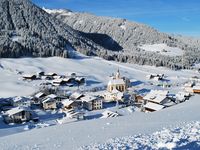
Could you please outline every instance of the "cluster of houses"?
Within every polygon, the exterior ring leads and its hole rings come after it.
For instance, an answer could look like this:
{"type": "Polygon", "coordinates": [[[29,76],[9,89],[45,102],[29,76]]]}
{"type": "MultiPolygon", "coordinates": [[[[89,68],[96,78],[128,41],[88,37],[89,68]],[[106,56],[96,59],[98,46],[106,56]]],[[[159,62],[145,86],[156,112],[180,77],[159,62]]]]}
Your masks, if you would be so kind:
{"type": "Polygon", "coordinates": [[[158,81],[165,79],[164,78],[164,74],[149,74],[151,75],[147,75],[146,78],[148,79],[152,79],[158,81]]]}
{"type": "Polygon", "coordinates": [[[195,80],[192,80],[192,81],[185,83],[184,87],[185,91],[186,91],[190,93],[195,93],[199,94],[200,92],[200,85],[197,81],[197,84],[195,80]]]}
{"type": "Polygon", "coordinates": [[[33,80],[47,80],[51,82],[47,82],[50,84],[54,86],[61,86],[66,85],[71,86],[76,85],[80,85],[85,83],[85,77],[81,76],[77,76],[76,73],[72,73],[69,75],[57,75],[59,74],[52,72],[44,74],[46,73],[44,72],[39,72],[36,74],[27,74],[22,76],[24,80],[32,81],[33,80]]]}
{"type": "MultiPolygon", "coordinates": [[[[141,111],[148,112],[158,111],[162,109],[176,104],[177,103],[182,102],[188,99],[191,95],[191,91],[194,93],[200,93],[200,86],[194,84],[193,82],[185,84],[185,92],[180,92],[173,96],[166,90],[152,90],[144,96],[138,95],[129,90],[131,83],[129,79],[121,76],[119,69],[116,74],[110,77],[107,86],[107,90],[100,95],[96,94],[96,95],[82,91],[70,91],[71,93],[65,96],[53,93],[46,93],[41,91],[35,94],[30,97],[17,97],[13,98],[9,101],[9,105],[5,105],[5,107],[2,107],[4,121],[7,123],[20,123],[32,120],[38,122],[39,118],[34,111],[35,107],[45,110],[43,111],[50,110],[60,109],[66,114],[64,118],[69,118],[77,120],[83,120],[84,116],[85,110],[90,111],[104,109],[104,104],[114,102],[126,104],[126,106],[134,105],[140,107],[141,111]]],[[[74,82],[85,83],[85,78],[81,77],[77,77],[75,73],[74,73],[69,76],[60,76],[55,73],[50,73],[46,74],[43,72],[38,73],[40,74],[29,76],[27,75],[22,77],[26,80],[31,80],[40,79],[51,80],[53,85],[57,85],[68,84],[74,82]]],[[[113,112],[109,110],[107,110],[102,113],[102,118],[114,117],[121,116],[117,112],[113,112]]],[[[155,78],[159,80],[163,79],[164,75],[150,75],[149,79],[155,78]]],[[[64,121],[63,120],[57,120],[60,122],[64,121]]]]}

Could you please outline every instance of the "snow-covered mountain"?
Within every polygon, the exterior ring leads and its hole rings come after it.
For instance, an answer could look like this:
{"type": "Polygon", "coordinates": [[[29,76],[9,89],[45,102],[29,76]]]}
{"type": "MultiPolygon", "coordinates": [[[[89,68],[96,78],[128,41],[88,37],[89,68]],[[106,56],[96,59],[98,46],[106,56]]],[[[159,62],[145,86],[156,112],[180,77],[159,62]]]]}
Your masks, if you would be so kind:
{"type": "Polygon", "coordinates": [[[103,50],[102,46],[99,46],[90,40],[86,37],[80,32],[73,29],[69,26],[56,19],[50,15],[40,8],[35,5],[29,0],[1,0],[0,3],[0,57],[12,57],[35,56],[57,56],[68,57],[67,50],[74,49],[86,54],[90,55],[91,50],[94,54],[96,50],[103,50]]]}
{"type": "Polygon", "coordinates": [[[69,10],[55,10],[41,9],[28,0],[1,0],[0,5],[0,57],[16,57],[31,56],[38,57],[55,56],[70,57],[68,51],[73,49],[79,51],[84,54],[89,55],[98,56],[108,60],[113,60],[123,62],[129,62],[143,65],[145,64],[159,66],[164,66],[176,69],[182,67],[182,56],[178,55],[167,55],[170,54],[179,54],[179,50],[185,55],[183,64],[185,67],[189,67],[199,61],[200,56],[199,45],[199,41],[192,42],[183,38],[180,38],[162,33],[146,25],[138,23],[131,22],[124,19],[118,19],[106,17],[99,17],[86,13],[76,13],[69,10]],[[169,52],[161,47],[156,47],[157,51],[153,49],[150,50],[142,49],[141,46],[148,45],[157,46],[154,44],[165,44],[165,46],[176,52],[169,52]],[[54,15],[49,15],[49,13],[54,15]]]}
{"type": "Polygon", "coordinates": [[[162,66],[172,67],[179,68],[182,64],[180,63],[182,58],[178,55],[168,56],[168,53],[164,54],[159,52],[161,51],[165,51],[165,49],[161,49],[158,51],[155,50],[159,48],[158,46],[156,49],[154,44],[165,44],[170,47],[174,52],[172,53],[179,53],[179,49],[177,52],[177,48],[181,49],[186,57],[184,63],[185,67],[192,65],[195,62],[199,62],[200,51],[199,47],[200,43],[198,39],[187,38],[180,36],[169,35],[164,33],[162,33],[153,28],[143,24],[129,21],[125,19],[120,19],[108,17],[96,16],[92,14],[87,13],[83,13],[73,12],[69,10],[55,10],[43,9],[62,21],[76,30],[83,31],[88,38],[101,45],[107,49],[120,51],[114,55],[112,51],[107,52],[107,56],[101,56],[107,59],[110,59],[125,62],[131,62],[140,64],[144,64],[162,66]],[[140,47],[144,45],[153,45],[154,49],[150,51],[146,51],[140,47]]]}

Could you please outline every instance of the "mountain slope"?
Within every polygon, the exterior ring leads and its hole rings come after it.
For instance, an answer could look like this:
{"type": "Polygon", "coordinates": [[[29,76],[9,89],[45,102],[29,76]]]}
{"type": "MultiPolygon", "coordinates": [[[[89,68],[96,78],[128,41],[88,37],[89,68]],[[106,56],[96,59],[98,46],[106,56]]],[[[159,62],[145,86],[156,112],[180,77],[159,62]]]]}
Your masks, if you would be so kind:
{"type": "MultiPolygon", "coordinates": [[[[141,46],[146,44],[150,45],[155,44],[159,44],[163,43],[171,47],[177,47],[184,51],[185,58],[184,59],[183,66],[188,67],[194,63],[199,61],[200,52],[199,50],[200,42],[196,42],[192,44],[190,41],[183,38],[162,33],[146,25],[134,22],[127,21],[126,19],[118,19],[107,17],[101,17],[97,16],[87,13],[81,13],[73,12],[69,10],[55,10],[43,9],[46,11],[70,26],[75,29],[84,32],[86,36],[95,42],[99,44],[98,40],[102,41],[101,45],[107,45],[108,43],[112,44],[114,42],[118,43],[120,47],[113,47],[120,52],[118,54],[109,54],[112,52],[108,52],[106,57],[103,58],[110,59],[125,62],[131,62],[141,64],[146,64],[160,66],[165,66],[173,68],[178,68],[182,67],[182,56],[164,56],[156,51],[154,52],[144,51],[144,49],[141,49],[141,46]],[[105,36],[99,36],[103,34],[105,36]],[[109,36],[111,38],[105,38],[109,36]],[[112,57],[108,56],[111,55],[112,57]]],[[[107,49],[114,50],[111,48],[107,47],[107,49]]]]}
{"type": "Polygon", "coordinates": [[[99,46],[90,40],[85,37],[81,32],[76,31],[67,25],[56,19],[38,7],[28,0],[1,0],[0,3],[0,57],[11,57],[34,56],[59,56],[68,57],[67,51],[73,48],[89,55],[90,51],[94,51],[102,49],[103,51],[103,48],[99,46]]]}

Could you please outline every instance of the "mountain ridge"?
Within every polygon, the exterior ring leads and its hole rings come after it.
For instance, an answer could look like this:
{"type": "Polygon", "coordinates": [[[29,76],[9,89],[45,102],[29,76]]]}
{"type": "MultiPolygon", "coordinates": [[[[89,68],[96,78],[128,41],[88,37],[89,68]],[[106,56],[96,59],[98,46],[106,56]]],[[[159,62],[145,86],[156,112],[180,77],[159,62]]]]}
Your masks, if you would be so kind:
{"type": "MultiPolygon", "coordinates": [[[[169,35],[165,33],[160,32],[157,30],[147,25],[140,23],[129,21],[125,19],[115,18],[110,17],[96,16],[92,14],[83,12],[74,12],[70,10],[63,10],[59,12],[55,10],[50,13],[51,15],[67,24],[73,28],[77,30],[81,31],[87,34],[91,34],[95,33],[108,35],[112,39],[122,47],[121,51],[119,51],[119,54],[108,54],[111,52],[107,52],[108,55],[112,55],[111,57],[107,56],[106,59],[117,60],[117,61],[128,62],[136,63],[144,65],[145,64],[150,65],[163,66],[170,67],[175,69],[180,68],[183,66],[186,68],[190,68],[194,63],[199,62],[200,51],[199,46],[200,48],[200,41],[174,35],[169,35]],[[171,47],[178,47],[184,51],[184,62],[182,62],[182,57],[178,56],[173,57],[160,55],[160,53],[154,52],[147,52],[140,48],[143,45],[148,44],[152,45],[153,44],[161,44],[163,43],[171,47]]],[[[96,42],[94,35],[92,41],[96,42]]],[[[43,9],[47,11],[50,9],[43,9]]]]}
{"type": "Polygon", "coordinates": [[[103,48],[85,37],[82,33],[73,29],[69,26],[54,18],[43,10],[28,0],[1,0],[0,4],[0,20],[1,18],[0,25],[0,57],[14,57],[33,56],[38,57],[57,56],[68,57],[66,46],[73,48],[80,51],[87,49],[88,51],[84,53],[86,53],[92,50],[103,50],[103,48]]]}

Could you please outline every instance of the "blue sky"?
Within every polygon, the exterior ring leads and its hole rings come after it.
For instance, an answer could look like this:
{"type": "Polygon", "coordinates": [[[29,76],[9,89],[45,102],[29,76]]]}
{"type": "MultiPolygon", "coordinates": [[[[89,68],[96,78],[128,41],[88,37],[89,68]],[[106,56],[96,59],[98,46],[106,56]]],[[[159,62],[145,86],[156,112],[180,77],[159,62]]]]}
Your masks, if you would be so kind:
{"type": "Polygon", "coordinates": [[[85,12],[89,12],[101,16],[107,16],[123,18],[130,20],[147,24],[163,32],[171,33],[180,34],[191,36],[196,36],[200,37],[200,0],[33,0],[34,3],[42,7],[51,8],[65,8],[70,9],[73,11],[85,12]]]}

